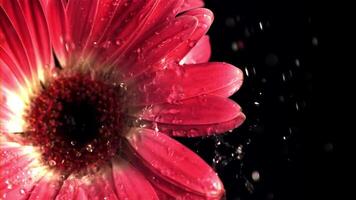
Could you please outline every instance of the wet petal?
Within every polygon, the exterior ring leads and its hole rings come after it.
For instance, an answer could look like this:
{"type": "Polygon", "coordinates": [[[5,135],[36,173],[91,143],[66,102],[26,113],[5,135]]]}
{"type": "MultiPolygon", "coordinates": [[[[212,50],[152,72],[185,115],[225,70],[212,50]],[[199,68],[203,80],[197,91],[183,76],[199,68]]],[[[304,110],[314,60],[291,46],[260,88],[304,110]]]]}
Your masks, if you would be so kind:
{"type": "Polygon", "coordinates": [[[150,73],[137,78],[128,88],[131,101],[130,103],[134,105],[148,105],[185,99],[205,94],[217,94],[221,96],[227,97],[238,90],[242,84],[243,78],[243,74],[240,69],[239,69],[234,66],[224,63],[202,63],[202,64],[179,66],[150,73]],[[230,90],[226,92],[220,92],[220,88],[226,91],[226,87],[230,90]]]}
{"type": "Polygon", "coordinates": [[[99,0],[91,0],[79,1],[73,0],[68,2],[66,12],[68,20],[69,30],[70,35],[73,42],[74,47],[77,51],[81,51],[85,46],[88,40],[88,38],[94,26],[94,21],[97,10],[99,4],[99,0]]]}
{"type": "Polygon", "coordinates": [[[56,198],[56,196],[60,189],[63,183],[63,179],[60,174],[53,172],[48,172],[34,187],[29,197],[29,200],[52,200],[56,198]]]}
{"type": "Polygon", "coordinates": [[[101,25],[97,26],[98,28],[93,31],[94,33],[92,39],[93,42],[92,47],[98,49],[99,57],[101,62],[105,61],[106,63],[111,64],[121,59],[136,44],[141,44],[143,40],[146,40],[157,27],[169,22],[172,21],[178,12],[178,9],[181,5],[183,0],[158,0],[136,1],[132,2],[128,0],[123,0],[119,1],[112,1],[111,3],[118,8],[112,14],[112,18],[106,29],[99,29],[101,25]],[[100,37],[95,36],[99,33],[100,37]]]}
{"type": "Polygon", "coordinates": [[[133,77],[137,76],[151,68],[155,66],[160,68],[164,68],[165,61],[164,60],[165,56],[174,49],[189,38],[195,29],[197,24],[196,18],[189,16],[181,16],[166,24],[162,25],[158,30],[150,35],[147,40],[143,41],[137,44],[130,49],[127,55],[120,59],[120,56],[114,63],[115,65],[120,66],[119,69],[123,77],[120,79],[130,79],[133,77]]]}
{"type": "Polygon", "coordinates": [[[152,172],[157,177],[165,181],[161,183],[157,182],[153,182],[155,186],[160,188],[166,192],[169,192],[164,188],[168,188],[172,185],[184,191],[184,193],[177,193],[176,198],[183,197],[189,193],[195,194],[197,196],[205,197],[208,199],[217,199],[221,197],[224,192],[223,185],[216,174],[203,160],[190,150],[164,134],[148,129],[139,129],[134,131],[128,139],[133,155],[136,155],[139,162],[152,172]]]}
{"type": "MultiPolygon", "coordinates": [[[[167,60],[171,60],[174,62],[181,61],[187,54],[191,49],[195,47],[198,41],[206,34],[212,23],[214,18],[213,14],[210,10],[203,8],[199,8],[197,9],[191,10],[183,14],[186,16],[191,16],[197,19],[198,20],[198,24],[192,35],[184,42],[181,44],[176,48],[169,53],[167,60]]],[[[180,62],[181,65],[184,62],[180,62]]]]}
{"type": "Polygon", "coordinates": [[[60,200],[75,199],[81,200],[84,199],[107,199],[114,200],[118,199],[117,194],[116,196],[113,180],[111,167],[107,166],[103,166],[99,171],[92,174],[89,174],[82,177],[77,177],[74,175],[69,176],[64,182],[58,194],[57,195],[56,199],[60,200]]]}
{"type": "Polygon", "coordinates": [[[116,189],[119,199],[123,199],[138,200],[145,199],[149,200],[154,199],[158,199],[154,189],[149,181],[137,170],[128,162],[121,159],[122,160],[113,160],[113,176],[116,189]]]}
{"type": "Polygon", "coordinates": [[[150,122],[149,126],[152,128],[157,129],[165,133],[176,136],[189,136],[187,137],[204,136],[219,133],[223,133],[233,129],[241,125],[245,118],[244,114],[241,111],[240,106],[231,100],[226,98],[215,96],[203,96],[184,100],[173,103],[167,103],[154,105],[142,110],[141,112],[136,114],[137,118],[150,122]]]}
{"type": "Polygon", "coordinates": [[[3,199],[10,199],[8,200],[17,199],[19,200],[24,199],[28,199],[32,189],[35,185],[47,172],[45,168],[41,166],[38,160],[38,155],[32,147],[28,146],[23,146],[17,143],[13,142],[8,142],[2,135],[0,145],[1,164],[0,167],[1,168],[0,173],[0,194],[3,199]]]}

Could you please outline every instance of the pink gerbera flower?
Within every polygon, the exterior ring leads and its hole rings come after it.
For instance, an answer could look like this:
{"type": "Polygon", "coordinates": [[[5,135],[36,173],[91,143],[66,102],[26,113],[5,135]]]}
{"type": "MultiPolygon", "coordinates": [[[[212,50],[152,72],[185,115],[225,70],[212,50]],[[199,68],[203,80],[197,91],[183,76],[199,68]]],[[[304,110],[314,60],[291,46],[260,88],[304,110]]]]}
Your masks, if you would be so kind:
{"type": "Polygon", "coordinates": [[[242,72],[230,64],[207,62],[210,55],[209,39],[205,35],[213,20],[213,14],[202,6],[202,0],[0,0],[0,75],[1,81],[0,106],[0,160],[0,199],[139,199],[220,199],[224,192],[223,185],[214,171],[200,158],[190,150],[174,140],[169,136],[194,137],[226,132],[240,125],[245,118],[238,105],[227,98],[240,88],[242,81],[242,72]]]}

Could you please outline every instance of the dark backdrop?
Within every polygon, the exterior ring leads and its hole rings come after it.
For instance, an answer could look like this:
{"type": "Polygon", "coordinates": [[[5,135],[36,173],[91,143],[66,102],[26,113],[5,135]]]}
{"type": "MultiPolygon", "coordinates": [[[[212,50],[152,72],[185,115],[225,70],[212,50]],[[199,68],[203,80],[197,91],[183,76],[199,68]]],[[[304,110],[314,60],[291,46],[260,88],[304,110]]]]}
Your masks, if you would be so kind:
{"type": "MultiPolygon", "coordinates": [[[[306,199],[305,182],[307,181],[304,173],[306,167],[305,156],[307,152],[306,147],[306,139],[311,132],[312,119],[311,114],[312,75],[311,69],[315,64],[319,46],[319,36],[315,26],[314,18],[308,12],[302,1],[266,0],[206,0],[206,6],[214,12],[215,20],[209,32],[212,44],[212,61],[225,61],[233,64],[243,70],[245,77],[243,87],[232,98],[241,105],[247,117],[246,121],[242,126],[230,133],[215,137],[192,139],[178,139],[196,152],[215,168],[224,183],[226,191],[226,200],[270,199],[294,200],[306,199]]],[[[325,138],[319,151],[326,155],[333,153],[333,143],[325,138]]]]}

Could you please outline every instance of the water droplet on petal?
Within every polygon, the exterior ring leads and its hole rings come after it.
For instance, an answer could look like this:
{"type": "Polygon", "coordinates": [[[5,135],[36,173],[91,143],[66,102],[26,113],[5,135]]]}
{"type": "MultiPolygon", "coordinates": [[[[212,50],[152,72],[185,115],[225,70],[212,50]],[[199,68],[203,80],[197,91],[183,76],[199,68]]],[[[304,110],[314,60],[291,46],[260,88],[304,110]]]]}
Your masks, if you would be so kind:
{"type": "Polygon", "coordinates": [[[52,165],[52,167],[56,165],[56,161],[52,160],[51,159],[48,163],[51,167],[52,165]]]}
{"type": "Polygon", "coordinates": [[[26,191],[24,190],[26,189],[21,188],[20,190],[20,194],[23,195],[24,195],[26,191]]]}

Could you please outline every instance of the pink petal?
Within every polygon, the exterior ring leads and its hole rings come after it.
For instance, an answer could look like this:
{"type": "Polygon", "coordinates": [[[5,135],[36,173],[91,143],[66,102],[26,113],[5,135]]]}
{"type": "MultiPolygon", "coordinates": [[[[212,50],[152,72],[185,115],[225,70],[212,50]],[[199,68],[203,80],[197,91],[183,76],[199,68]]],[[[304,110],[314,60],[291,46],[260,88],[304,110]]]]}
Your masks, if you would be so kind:
{"type": "Polygon", "coordinates": [[[81,177],[77,177],[74,175],[72,175],[64,181],[62,187],[57,195],[56,199],[61,200],[74,199],[83,200],[81,199],[99,200],[103,199],[114,200],[118,199],[117,194],[116,196],[113,180],[112,173],[112,169],[108,166],[103,166],[103,168],[98,172],[81,177]]]}
{"type": "Polygon", "coordinates": [[[71,39],[69,36],[69,29],[68,20],[66,16],[65,9],[64,5],[62,0],[49,0],[46,7],[46,11],[49,29],[53,47],[57,57],[61,65],[62,66],[66,66],[68,61],[69,52],[72,50],[71,39]]]}
{"type": "Polygon", "coordinates": [[[26,86],[26,80],[27,78],[24,71],[23,71],[21,67],[19,67],[5,50],[0,46],[0,74],[1,86],[7,88],[11,90],[15,90],[22,86],[26,86]]]}
{"type": "Polygon", "coordinates": [[[206,35],[202,37],[198,42],[190,51],[181,61],[182,64],[189,64],[204,63],[209,61],[211,54],[211,47],[210,43],[209,36],[206,35]]]}
{"type": "Polygon", "coordinates": [[[185,0],[182,6],[180,11],[182,12],[196,8],[203,7],[204,5],[204,1],[202,0],[185,0]]]}
{"type": "Polygon", "coordinates": [[[29,197],[29,200],[51,200],[55,199],[57,194],[62,186],[63,180],[60,174],[52,172],[53,173],[49,173],[40,180],[33,188],[29,197]]]}
{"type": "Polygon", "coordinates": [[[126,199],[135,200],[148,199],[146,200],[154,199],[158,199],[158,198],[150,182],[138,171],[130,164],[128,162],[121,159],[122,160],[117,160],[113,161],[113,176],[116,189],[119,199],[126,199]]]}
{"type": "Polygon", "coordinates": [[[13,25],[17,33],[23,44],[25,50],[28,56],[31,66],[36,66],[35,54],[33,44],[32,44],[30,32],[27,26],[27,22],[26,21],[23,13],[18,1],[3,1],[1,4],[13,25]]]}
{"type": "Polygon", "coordinates": [[[52,53],[51,49],[49,33],[45,16],[40,0],[26,1],[28,0],[21,0],[20,5],[24,14],[25,20],[29,29],[31,36],[32,41],[35,51],[37,64],[38,66],[47,67],[52,66],[52,53]]]}
{"type": "Polygon", "coordinates": [[[195,46],[196,46],[197,42],[206,34],[212,23],[214,18],[213,14],[210,10],[203,8],[199,8],[197,9],[191,10],[183,14],[186,16],[190,16],[194,17],[198,20],[198,24],[192,35],[183,43],[181,44],[171,52],[169,54],[167,59],[174,61],[179,61],[184,58],[189,51],[195,46]]]}
{"type": "Polygon", "coordinates": [[[130,84],[128,88],[128,94],[131,101],[130,103],[134,105],[149,105],[166,102],[170,102],[198,96],[204,94],[218,94],[221,96],[227,97],[240,88],[243,80],[243,74],[241,70],[229,64],[223,63],[204,63],[194,65],[176,66],[171,68],[153,72],[149,74],[147,73],[144,75],[137,78],[134,83],[130,84]],[[225,88],[231,89],[226,93],[219,92],[220,89],[226,90],[225,88]]]}
{"type": "MultiPolygon", "coordinates": [[[[93,31],[99,33],[102,37],[93,44],[95,48],[99,48],[100,57],[105,58],[105,62],[111,64],[116,60],[126,54],[127,51],[132,48],[135,44],[139,44],[154,32],[157,27],[173,20],[178,11],[178,9],[181,5],[183,0],[161,0],[157,1],[155,0],[139,1],[133,2],[126,0],[122,0],[113,4],[118,6],[111,21],[111,23],[107,24],[107,29],[102,30],[98,29],[93,31]]],[[[99,29],[102,25],[98,25],[99,29]]],[[[93,36],[95,39],[95,34],[93,36]]]]}
{"type": "Polygon", "coordinates": [[[97,10],[98,5],[100,0],[90,0],[82,1],[74,0],[68,2],[66,13],[68,18],[70,35],[75,49],[80,52],[85,46],[88,40],[88,38],[94,26],[94,21],[97,10]]]}
{"type": "Polygon", "coordinates": [[[222,184],[215,172],[199,157],[193,152],[179,143],[164,134],[148,129],[139,129],[134,131],[128,139],[131,149],[138,160],[134,160],[138,165],[142,164],[154,174],[157,179],[161,179],[166,182],[157,182],[150,179],[155,186],[166,192],[174,192],[166,188],[173,186],[185,192],[183,193],[177,193],[175,198],[180,198],[184,197],[189,193],[209,199],[219,199],[225,191],[222,184]]]}
{"type": "Polygon", "coordinates": [[[164,61],[165,56],[184,41],[192,34],[196,27],[197,23],[196,18],[189,16],[181,16],[167,24],[162,25],[156,32],[151,34],[146,41],[136,44],[128,53],[127,57],[121,60],[119,59],[114,62],[117,66],[121,66],[119,69],[123,76],[121,79],[130,79],[153,67],[154,65],[159,68],[163,68],[165,64],[164,61]],[[164,63],[158,63],[159,61],[164,63]]]}
{"type": "MultiPolygon", "coordinates": [[[[2,5],[5,11],[13,25],[14,28],[18,34],[19,38],[22,43],[28,59],[31,69],[32,76],[37,77],[39,72],[44,68],[48,68],[52,66],[52,57],[49,37],[49,33],[47,28],[47,24],[40,0],[36,0],[30,3],[27,1],[22,0],[20,1],[11,1],[7,0],[2,2],[2,5]]],[[[11,46],[8,47],[11,49],[11,46]]]]}
{"type": "Polygon", "coordinates": [[[172,103],[168,103],[158,104],[142,110],[142,112],[136,114],[136,117],[143,120],[147,120],[152,128],[157,128],[161,131],[175,136],[187,136],[191,137],[211,135],[217,133],[223,133],[233,129],[241,125],[245,118],[244,114],[240,111],[240,106],[231,100],[226,98],[215,96],[201,96],[194,98],[188,99],[172,103]]]}
{"type": "Polygon", "coordinates": [[[20,38],[18,34],[7,15],[4,10],[3,7],[0,7],[0,35],[3,35],[4,39],[4,43],[0,45],[7,53],[16,63],[17,66],[20,66],[24,76],[31,78],[32,78],[32,73],[31,69],[26,52],[20,38]]]}
{"type": "Polygon", "coordinates": [[[26,147],[14,142],[8,142],[1,136],[0,149],[1,160],[0,171],[0,194],[3,199],[7,199],[11,200],[13,199],[20,200],[28,198],[34,185],[42,178],[45,173],[43,168],[41,168],[37,159],[31,147],[26,147]]]}

